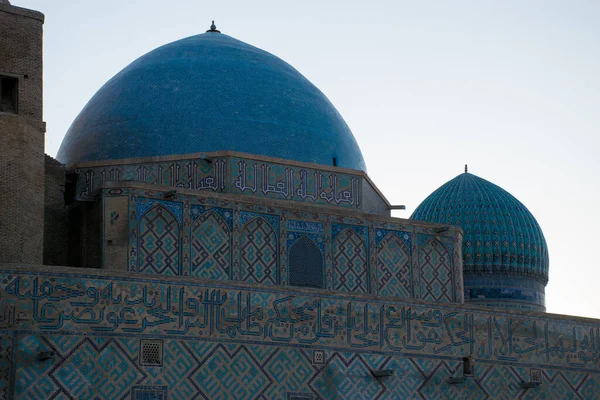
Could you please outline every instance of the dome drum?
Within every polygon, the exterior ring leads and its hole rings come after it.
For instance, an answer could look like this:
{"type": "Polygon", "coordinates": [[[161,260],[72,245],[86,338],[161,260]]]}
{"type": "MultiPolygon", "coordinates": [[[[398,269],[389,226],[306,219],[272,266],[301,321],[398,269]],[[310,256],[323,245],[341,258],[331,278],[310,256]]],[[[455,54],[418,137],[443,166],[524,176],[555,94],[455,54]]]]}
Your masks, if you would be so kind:
{"type": "Polygon", "coordinates": [[[475,303],[503,308],[520,309],[526,311],[536,311],[545,312],[545,284],[535,279],[529,279],[523,276],[513,276],[475,275],[464,274],[464,280],[465,292],[464,298],[466,302],[475,303]]]}
{"type": "Polygon", "coordinates": [[[463,273],[467,275],[478,276],[500,275],[508,277],[514,276],[527,277],[544,285],[548,283],[548,271],[537,271],[527,267],[531,264],[524,263],[519,265],[501,264],[486,265],[484,264],[466,264],[470,261],[463,252],[463,259],[464,263],[463,268],[463,273]]]}

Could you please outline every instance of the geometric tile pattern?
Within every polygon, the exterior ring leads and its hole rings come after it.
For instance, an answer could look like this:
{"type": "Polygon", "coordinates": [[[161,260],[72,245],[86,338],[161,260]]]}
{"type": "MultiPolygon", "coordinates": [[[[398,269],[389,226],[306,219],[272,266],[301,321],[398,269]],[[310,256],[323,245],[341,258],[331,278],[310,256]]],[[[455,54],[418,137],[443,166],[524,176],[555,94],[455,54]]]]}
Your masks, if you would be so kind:
{"type": "Polygon", "coordinates": [[[264,364],[264,369],[268,376],[271,377],[276,384],[269,387],[265,392],[265,397],[268,399],[280,398],[280,394],[283,387],[288,392],[310,392],[307,388],[310,381],[317,374],[318,368],[314,368],[309,357],[310,350],[305,350],[294,348],[284,347],[274,348],[273,353],[264,364]]]}
{"type": "Polygon", "coordinates": [[[138,228],[139,246],[139,263],[138,272],[153,273],[165,275],[180,275],[180,227],[174,215],[166,208],[162,205],[156,205],[144,213],[140,220],[138,228]]]}
{"type": "Polygon", "coordinates": [[[383,385],[373,379],[371,371],[373,368],[369,365],[366,359],[355,353],[336,353],[327,361],[327,364],[312,384],[313,391],[316,391],[320,398],[327,399],[341,398],[345,399],[378,399],[386,389],[383,385]]]}
{"type": "MultiPolygon", "coordinates": [[[[193,398],[198,391],[197,389],[187,377],[197,366],[197,362],[192,355],[194,346],[190,346],[190,341],[165,340],[164,345],[164,360],[162,368],[145,368],[145,371],[152,377],[145,383],[159,385],[168,384],[171,395],[176,392],[181,398],[193,398]]],[[[206,342],[203,348],[206,349],[206,342]]]]}
{"type": "MultiPolygon", "coordinates": [[[[526,373],[523,368],[505,367],[482,365],[476,365],[474,377],[485,391],[490,394],[494,394],[499,397],[505,396],[505,398],[514,398],[525,394],[520,386],[520,382],[529,380],[526,373]],[[519,368],[523,371],[518,371],[519,368]]],[[[539,396],[539,389],[532,392],[539,396]]],[[[527,393],[532,394],[530,388],[527,393]]]]}
{"type": "Polygon", "coordinates": [[[222,279],[227,280],[230,276],[231,259],[230,250],[230,231],[228,225],[218,214],[213,211],[208,211],[201,215],[193,222],[191,248],[191,276],[212,279],[222,279]]]}
{"type": "Polygon", "coordinates": [[[145,399],[154,397],[174,399],[287,398],[291,396],[348,399],[527,399],[552,398],[595,399],[600,391],[600,324],[594,321],[512,312],[429,305],[398,299],[377,300],[370,296],[343,296],[289,288],[240,289],[235,283],[224,283],[215,289],[211,284],[152,277],[136,280],[111,276],[56,272],[18,272],[8,270],[0,274],[0,328],[5,334],[0,337],[0,354],[12,357],[9,364],[0,359],[0,368],[15,366],[14,374],[0,369],[2,381],[14,381],[12,397],[28,399],[145,399]],[[140,365],[141,342],[162,340],[163,346],[162,367],[140,365]],[[462,356],[471,354],[475,360],[473,376],[461,384],[449,385],[446,379],[462,375],[462,356]],[[537,388],[523,390],[519,383],[530,379],[532,368],[540,373],[542,384],[537,388]],[[380,380],[373,379],[372,370],[393,369],[394,375],[380,380]],[[38,359],[40,351],[54,351],[54,357],[43,361],[38,359]],[[315,351],[323,352],[323,359],[316,363],[313,359],[315,351]]]}
{"type": "Polygon", "coordinates": [[[140,381],[144,376],[137,364],[120,345],[119,341],[111,339],[103,340],[99,343],[91,338],[84,338],[72,352],[60,356],[62,362],[54,367],[49,373],[53,380],[58,386],[60,390],[78,399],[91,398],[98,396],[102,398],[118,398],[129,388],[140,381]]]}
{"type": "MultiPolygon", "coordinates": [[[[51,271],[8,270],[6,266],[0,273],[0,330],[7,335],[15,330],[32,333],[18,339],[16,363],[20,365],[19,356],[32,361],[40,351],[53,351],[64,355],[65,364],[77,372],[61,371],[67,382],[81,379],[84,365],[92,373],[99,365],[88,365],[68,355],[79,345],[87,354],[110,357],[112,363],[140,365],[140,341],[164,340],[163,364],[172,362],[169,355],[179,358],[187,352],[182,348],[168,348],[166,338],[223,342],[255,343],[304,347],[329,353],[328,349],[369,352],[387,355],[401,353],[433,358],[453,359],[472,354],[476,362],[524,364],[543,370],[567,367],[571,371],[600,371],[600,324],[594,321],[504,311],[496,309],[475,309],[459,306],[429,304],[398,298],[365,296],[357,294],[350,296],[327,292],[307,291],[292,287],[248,287],[232,282],[224,282],[217,286],[207,281],[186,281],[159,276],[146,275],[138,279],[113,273],[83,273],[58,267],[51,271]],[[108,339],[121,337],[125,340],[110,345],[99,341],[103,333],[108,339]],[[36,332],[56,335],[50,344],[39,339],[36,332]],[[127,358],[112,357],[118,346],[128,350],[127,358]],[[81,337],[95,340],[81,345],[81,337]],[[31,348],[31,354],[23,352],[23,348],[31,348]]],[[[35,362],[26,370],[34,376],[47,374],[47,366],[53,363],[35,362]]],[[[23,390],[42,390],[55,384],[35,382],[23,377],[23,390]]],[[[121,380],[128,376],[115,367],[121,380]]],[[[182,362],[180,374],[190,365],[182,362]]],[[[554,382],[554,377],[549,375],[543,382],[554,382]]],[[[49,394],[39,392],[36,396],[43,398],[49,394]]],[[[156,367],[149,366],[149,375],[156,367]]]]}
{"type": "Polygon", "coordinates": [[[247,222],[241,233],[241,280],[246,282],[273,285],[278,283],[277,269],[278,261],[278,243],[276,233],[266,220],[262,217],[257,217],[247,222]]]}
{"type": "Polygon", "coordinates": [[[410,251],[402,239],[399,238],[396,233],[390,232],[383,239],[379,244],[377,255],[378,276],[379,286],[378,294],[386,296],[393,296],[407,298],[412,297],[412,276],[411,261],[409,256],[410,251]]]}
{"type": "Polygon", "coordinates": [[[464,301],[489,306],[536,311],[545,311],[545,287],[548,282],[548,272],[549,262],[548,247],[541,228],[533,215],[519,200],[500,187],[466,171],[444,184],[424,200],[415,210],[410,219],[448,225],[459,226],[463,230],[462,246],[456,242],[456,247],[462,247],[462,272],[464,279],[464,290],[456,290],[464,293],[464,301]]]}
{"type": "Polygon", "coordinates": [[[347,228],[339,233],[335,238],[333,246],[333,286],[334,290],[350,292],[368,293],[367,255],[367,251],[364,240],[351,228],[347,228]]]}
{"type": "Polygon", "coordinates": [[[245,346],[217,345],[203,359],[199,360],[196,368],[190,373],[190,378],[198,389],[203,398],[218,400],[239,399],[251,399],[260,397],[273,383],[269,377],[261,367],[261,363],[245,346]]]}
{"type": "Polygon", "coordinates": [[[63,339],[60,334],[34,337],[21,336],[19,340],[20,360],[15,378],[17,383],[14,394],[16,398],[125,399],[145,400],[150,399],[285,399],[295,395],[300,398],[341,399],[533,399],[596,399],[600,389],[600,371],[592,372],[551,369],[542,369],[542,384],[537,388],[522,390],[520,382],[529,379],[530,367],[489,363],[476,363],[473,378],[467,378],[463,384],[448,385],[447,378],[462,376],[462,364],[457,356],[454,360],[368,353],[329,351],[323,365],[312,365],[309,349],[285,346],[170,339],[165,340],[165,362],[162,368],[136,366],[137,340],[123,337],[76,336],[66,348],[59,346],[63,339]],[[33,361],[40,345],[55,350],[55,358],[45,362],[33,361]],[[378,380],[373,377],[373,370],[393,370],[393,376],[378,380]]]}
{"type": "Polygon", "coordinates": [[[406,357],[390,357],[378,369],[390,369],[394,371],[394,375],[391,377],[385,380],[384,385],[387,390],[385,394],[387,398],[405,399],[409,399],[415,394],[423,379],[423,374],[416,364],[406,357]]]}
{"type": "Polygon", "coordinates": [[[182,205],[180,202],[169,201],[156,199],[152,198],[141,198],[137,203],[137,215],[140,216],[144,215],[147,211],[156,205],[160,205],[170,211],[172,215],[176,218],[179,223],[181,223],[183,218],[182,215],[183,214],[182,205]]]}
{"type": "MultiPolygon", "coordinates": [[[[323,213],[305,213],[283,208],[244,204],[237,201],[204,197],[192,197],[177,194],[168,200],[153,198],[152,192],[131,188],[120,189],[119,196],[129,197],[129,246],[127,254],[130,271],[142,270],[157,273],[162,270],[168,275],[189,276],[210,279],[246,281],[255,283],[308,286],[361,293],[371,292],[399,298],[418,297],[421,289],[418,247],[436,236],[449,250],[453,248],[452,241],[443,235],[434,236],[425,231],[414,232],[416,228],[323,213]],[[173,268],[165,268],[165,261],[170,257],[152,246],[158,241],[154,232],[147,232],[148,216],[156,217],[156,210],[162,206],[168,210],[160,209],[164,217],[170,218],[169,211],[178,221],[172,232],[179,235],[179,251],[170,255],[179,265],[176,274],[173,268]],[[316,258],[317,252],[306,252],[296,246],[313,242],[323,255],[316,258]],[[301,274],[290,278],[290,265],[297,263],[303,267],[292,272],[301,274]],[[307,266],[322,268],[323,272],[307,273],[307,266]],[[309,254],[315,255],[314,263],[306,260],[309,254]],[[323,283],[311,280],[323,275],[323,283]],[[139,248],[143,241],[149,246],[139,248]],[[373,241],[368,237],[373,229],[373,241]],[[294,257],[289,256],[294,245],[294,257]]],[[[448,296],[439,297],[443,301],[450,298],[455,302],[462,298],[463,291],[461,278],[448,291],[448,296]]],[[[116,196],[115,192],[103,191],[106,197],[116,196]]],[[[450,260],[449,265],[460,265],[459,260],[455,263],[450,260]]],[[[161,220],[161,226],[169,225],[161,220]]]]}
{"type": "Polygon", "coordinates": [[[505,190],[494,184],[473,174],[465,172],[440,187],[424,200],[415,210],[410,219],[459,226],[463,229],[463,257],[465,274],[489,275],[496,274],[500,276],[517,275],[533,277],[543,284],[547,284],[549,259],[547,244],[542,231],[534,216],[521,202],[505,190]]]}
{"type": "MultiPolygon", "coordinates": [[[[55,383],[50,374],[54,366],[53,362],[49,361],[41,362],[33,362],[36,360],[40,350],[53,350],[48,347],[46,342],[36,335],[23,335],[17,337],[17,346],[19,350],[16,352],[17,370],[15,371],[14,386],[14,398],[33,399],[47,399],[51,398],[53,394],[59,390],[57,383],[55,383]]],[[[59,361],[63,359],[57,355],[56,360],[59,361]]]]}
{"type": "Polygon", "coordinates": [[[446,383],[447,379],[454,376],[462,376],[461,363],[435,360],[435,362],[423,363],[415,363],[425,376],[417,390],[423,399],[457,399],[461,398],[468,399],[488,399],[489,396],[476,380],[467,378],[464,383],[451,385],[446,383]]]}
{"type": "Polygon", "coordinates": [[[38,337],[34,336],[20,336],[19,341],[19,368],[15,376],[15,395],[19,398],[43,399],[56,398],[87,399],[116,399],[127,395],[133,386],[143,381],[148,376],[138,366],[127,346],[127,340],[123,338],[77,336],[74,345],[63,352],[59,346],[55,346],[55,341],[59,342],[63,339],[59,336],[38,337]],[[36,360],[40,348],[54,351],[54,358],[43,361],[36,360]]]}
{"type": "Polygon", "coordinates": [[[449,253],[445,247],[436,239],[431,239],[419,248],[420,279],[421,283],[421,297],[423,300],[436,301],[453,301],[452,296],[453,283],[452,278],[451,261],[449,253]]]}
{"type": "Polygon", "coordinates": [[[10,387],[13,356],[13,343],[12,345],[13,335],[0,335],[0,399],[8,399],[10,396],[9,385],[10,387]]]}

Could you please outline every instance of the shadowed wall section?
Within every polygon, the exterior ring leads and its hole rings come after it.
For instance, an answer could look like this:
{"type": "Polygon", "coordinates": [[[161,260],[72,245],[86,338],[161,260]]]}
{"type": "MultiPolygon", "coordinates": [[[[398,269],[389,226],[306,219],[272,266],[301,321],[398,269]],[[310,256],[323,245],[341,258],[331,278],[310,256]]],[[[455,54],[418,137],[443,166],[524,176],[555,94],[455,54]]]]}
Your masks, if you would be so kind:
{"type": "Polygon", "coordinates": [[[301,236],[291,247],[289,251],[289,284],[293,286],[304,286],[318,288],[324,288],[324,265],[322,252],[314,241],[305,236],[301,236]]]}

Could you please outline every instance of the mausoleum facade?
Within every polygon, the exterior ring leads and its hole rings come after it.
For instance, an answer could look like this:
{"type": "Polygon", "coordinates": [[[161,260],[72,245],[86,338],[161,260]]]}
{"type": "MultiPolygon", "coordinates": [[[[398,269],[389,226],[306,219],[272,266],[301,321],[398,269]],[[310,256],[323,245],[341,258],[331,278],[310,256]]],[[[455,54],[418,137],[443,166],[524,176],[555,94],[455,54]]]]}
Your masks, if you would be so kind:
{"type": "Polygon", "coordinates": [[[43,155],[41,13],[0,2],[0,144],[0,355],[0,399],[288,399],[597,398],[600,387],[600,321],[545,313],[544,288],[548,280],[549,256],[541,228],[522,203],[502,189],[466,171],[427,198],[410,219],[391,218],[391,205],[368,175],[365,161],[350,129],[325,95],[290,65],[271,54],[219,32],[214,25],[207,32],[168,44],[140,57],[108,81],[85,106],[65,136],[56,159],[43,155]],[[21,190],[16,202],[13,188],[21,190]]]}

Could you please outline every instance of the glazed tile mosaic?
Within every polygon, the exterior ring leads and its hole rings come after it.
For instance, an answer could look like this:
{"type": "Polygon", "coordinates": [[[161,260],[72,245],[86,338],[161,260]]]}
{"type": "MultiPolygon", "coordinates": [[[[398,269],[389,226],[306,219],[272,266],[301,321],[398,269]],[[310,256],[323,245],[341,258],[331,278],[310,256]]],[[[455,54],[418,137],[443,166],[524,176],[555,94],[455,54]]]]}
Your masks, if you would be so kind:
{"type": "Polygon", "coordinates": [[[80,200],[94,198],[104,182],[116,182],[133,181],[175,188],[184,188],[196,191],[205,191],[247,195],[275,199],[290,200],[315,204],[332,205],[347,208],[361,208],[361,186],[364,178],[358,173],[354,174],[334,172],[305,167],[301,167],[229,156],[218,156],[214,158],[209,154],[209,163],[206,156],[179,160],[103,166],[94,166],[78,168],[77,195],[80,200]]]}
{"type": "MultiPolygon", "coordinates": [[[[8,110],[0,118],[8,161],[0,166],[0,179],[9,190],[0,190],[0,400],[184,400],[507,399],[600,399],[600,320],[544,314],[549,261],[548,249],[540,226],[525,206],[505,190],[466,171],[431,194],[409,219],[391,218],[392,211],[406,208],[389,202],[370,179],[358,144],[347,124],[323,93],[284,60],[218,31],[213,21],[208,32],[166,44],[137,59],[103,86],[80,113],[66,135],[55,159],[43,154],[45,125],[42,106],[43,14],[0,1],[0,32],[9,39],[8,52],[0,52],[0,69],[6,72],[8,110]]],[[[412,173],[403,163],[397,174],[412,173]]]]}
{"type": "Polygon", "coordinates": [[[600,325],[592,321],[472,309],[462,306],[406,303],[354,295],[352,297],[263,287],[245,287],[214,281],[170,281],[166,278],[101,276],[71,269],[48,272],[36,272],[4,267],[0,276],[1,348],[4,362],[0,376],[0,389],[15,385],[14,398],[27,399],[51,398],[98,399],[131,398],[208,399],[253,398],[274,399],[300,395],[315,399],[346,398],[371,399],[416,398],[555,398],[594,398],[600,388],[600,325]],[[445,383],[448,378],[462,376],[462,356],[475,357],[474,375],[459,386],[445,383]],[[144,366],[141,361],[146,337],[162,350],[156,366],[144,366]],[[536,388],[524,390],[520,382],[528,382],[532,373],[543,382],[536,388]],[[392,377],[375,379],[372,371],[393,370],[392,377]]]}
{"type": "MultiPolygon", "coordinates": [[[[541,228],[532,214],[522,203],[509,193],[495,184],[465,171],[436,190],[415,209],[410,219],[460,226],[464,234],[462,246],[465,301],[491,306],[536,311],[545,311],[545,287],[548,282],[549,264],[548,247],[541,228]]],[[[434,282],[430,282],[431,287],[438,285],[434,282]]],[[[435,251],[428,256],[435,257],[435,251]]]]}
{"type": "MultiPolygon", "coordinates": [[[[460,302],[463,294],[459,254],[455,242],[458,238],[455,232],[440,235],[424,234],[422,228],[373,222],[360,218],[348,217],[322,212],[308,213],[301,219],[290,209],[279,207],[262,207],[257,205],[203,196],[174,195],[168,200],[161,199],[162,193],[129,188],[104,189],[105,200],[116,197],[128,198],[129,210],[129,243],[127,253],[129,271],[172,276],[192,276],[211,279],[234,280],[271,285],[284,285],[309,286],[347,292],[370,293],[406,298],[422,298],[428,300],[446,302],[460,302]],[[304,243],[300,254],[298,244],[304,243]]],[[[106,202],[105,213],[118,213],[106,202]]],[[[104,232],[115,228],[106,222],[104,232]]]]}

